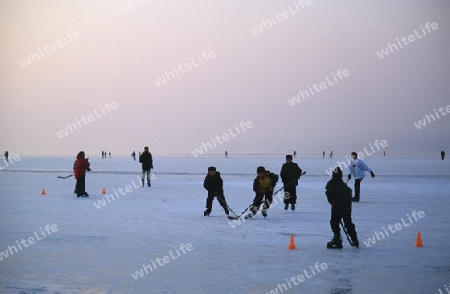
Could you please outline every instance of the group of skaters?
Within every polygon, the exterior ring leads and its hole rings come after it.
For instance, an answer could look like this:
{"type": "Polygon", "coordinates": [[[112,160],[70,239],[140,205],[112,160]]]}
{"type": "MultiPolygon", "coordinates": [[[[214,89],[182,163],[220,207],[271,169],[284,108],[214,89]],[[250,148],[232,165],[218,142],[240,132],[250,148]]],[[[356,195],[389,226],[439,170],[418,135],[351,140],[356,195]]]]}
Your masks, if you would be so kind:
{"type": "MultiPolygon", "coordinates": [[[[74,176],[76,180],[76,184],[74,192],[79,197],[88,197],[89,195],[85,189],[85,183],[86,171],[91,171],[90,166],[89,158],[86,158],[84,151],[80,151],[77,155],[73,166],[74,176]]],[[[147,180],[147,186],[151,188],[151,169],[153,169],[153,160],[152,155],[149,151],[149,147],[147,145],[139,156],[139,161],[142,165],[142,178],[141,180],[143,188],[145,184],[145,180],[147,180]]],[[[103,151],[102,153],[102,159],[103,157],[103,151]]],[[[105,154],[106,157],[106,151],[105,154]]]]}
{"type": "MultiPolygon", "coordinates": [[[[327,248],[343,248],[340,227],[341,219],[351,241],[351,245],[358,247],[359,243],[351,215],[352,209],[352,202],[360,202],[360,185],[365,176],[366,171],[370,173],[371,177],[375,177],[374,172],[361,160],[357,158],[357,153],[352,151],[350,164],[348,168],[347,183],[353,175],[355,179],[354,188],[354,197],[352,197],[352,191],[343,180],[343,173],[340,167],[333,169],[332,178],[326,183],[325,194],[331,206],[331,214],[330,225],[334,235],[331,241],[327,243],[327,248]]],[[[278,175],[259,165],[256,170],[257,175],[253,182],[253,190],[255,194],[250,210],[244,219],[249,219],[256,215],[262,205],[261,215],[267,218],[267,212],[273,200],[274,189],[279,179],[278,175]]],[[[284,193],[284,211],[290,209],[295,212],[297,200],[297,191],[298,181],[304,172],[293,160],[293,155],[287,154],[285,162],[282,166],[280,172],[284,193]]],[[[224,196],[223,183],[220,172],[214,166],[210,166],[202,186],[208,191],[204,216],[209,216],[212,210],[213,200],[216,198],[229,218],[230,209],[224,196]]],[[[80,151],[77,155],[73,168],[76,181],[75,193],[80,197],[88,197],[89,195],[85,190],[85,183],[86,171],[91,171],[89,160],[85,155],[85,151],[80,151]]],[[[153,160],[148,145],[139,156],[139,161],[142,165],[142,188],[147,180],[147,186],[151,188],[150,172],[153,167],[153,160]]]]}
{"type": "MultiPolygon", "coordinates": [[[[372,178],[375,176],[374,172],[361,160],[357,158],[357,152],[351,152],[351,160],[348,170],[347,182],[343,182],[343,173],[340,167],[337,167],[333,170],[332,177],[327,183],[325,189],[325,194],[329,203],[331,204],[331,215],[330,224],[333,234],[333,238],[327,244],[327,248],[339,249],[343,248],[342,243],[342,237],[340,231],[341,219],[346,232],[351,240],[351,246],[359,247],[356,230],[351,218],[352,206],[352,202],[359,202],[360,198],[360,185],[365,176],[365,171],[369,172],[372,178]],[[352,190],[346,185],[353,175],[355,179],[354,190],[356,194],[352,198],[352,190]]],[[[249,213],[244,219],[249,219],[256,215],[262,205],[261,213],[264,218],[267,217],[267,212],[273,200],[274,189],[279,179],[279,176],[267,170],[263,166],[259,166],[256,170],[257,175],[254,180],[253,185],[253,190],[255,194],[249,213]]],[[[302,169],[293,160],[292,155],[288,154],[286,157],[286,161],[281,168],[280,174],[283,185],[284,195],[284,211],[290,210],[295,211],[297,199],[296,189],[298,185],[298,181],[302,175],[302,169]]],[[[229,216],[230,210],[225,198],[223,188],[223,181],[220,174],[214,166],[209,166],[207,175],[204,180],[203,186],[208,192],[204,216],[209,216],[211,212],[214,198],[216,198],[226,214],[230,219],[234,218],[229,216]]]]}

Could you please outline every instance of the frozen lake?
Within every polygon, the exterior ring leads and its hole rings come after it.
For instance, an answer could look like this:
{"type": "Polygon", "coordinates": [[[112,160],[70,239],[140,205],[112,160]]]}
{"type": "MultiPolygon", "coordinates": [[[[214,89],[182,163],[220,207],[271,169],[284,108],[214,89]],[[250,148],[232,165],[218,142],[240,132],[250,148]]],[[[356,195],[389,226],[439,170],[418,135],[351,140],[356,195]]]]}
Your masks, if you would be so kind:
{"type": "MultiPolygon", "coordinates": [[[[151,188],[140,188],[140,165],[129,158],[90,158],[92,171],[86,176],[86,189],[90,194],[90,198],[76,198],[73,193],[76,180],[56,178],[72,174],[73,158],[42,158],[24,157],[15,162],[0,161],[0,260],[0,292],[5,293],[441,293],[445,293],[450,283],[450,215],[450,161],[437,158],[394,158],[387,156],[374,155],[363,160],[376,172],[373,180],[368,174],[361,184],[361,202],[353,204],[353,217],[360,243],[360,249],[350,247],[345,237],[342,250],[325,249],[332,235],[329,224],[330,207],[324,194],[325,183],[330,179],[326,171],[345,158],[298,158],[294,159],[307,174],[299,181],[297,209],[295,213],[284,211],[280,200],[274,201],[265,220],[259,212],[253,219],[234,223],[228,220],[215,199],[211,217],[203,217],[207,192],[201,187],[209,165],[214,165],[221,172],[228,205],[238,214],[253,202],[252,184],[257,166],[262,165],[278,175],[285,157],[195,158],[154,158],[154,177],[151,188]],[[294,235],[297,250],[287,250],[290,235],[294,235]],[[421,233],[424,248],[415,247],[417,232],[421,233]],[[40,195],[43,187],[47,195],[40,195]],[[107,195],[101,193],[105,187],[107,195]]],[[[348,185],[353,189],[353,179],[348,185]]],[[[276,188],[281,188],[281,180],[276,188]]]]}

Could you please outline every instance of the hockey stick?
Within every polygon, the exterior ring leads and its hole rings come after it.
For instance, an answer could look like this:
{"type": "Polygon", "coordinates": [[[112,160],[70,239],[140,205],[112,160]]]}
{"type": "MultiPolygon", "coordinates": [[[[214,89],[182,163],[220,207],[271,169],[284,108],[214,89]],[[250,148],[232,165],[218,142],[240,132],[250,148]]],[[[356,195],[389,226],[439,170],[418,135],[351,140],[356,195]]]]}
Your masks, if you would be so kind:
{"type": "Polygon", "coordinates": [[[345,227],[341,219],[340,222],[340,223],[344,232],[349,243],[352,247],[357,247],[359,246],[355,246],[351,240],[345,227]]]}
{"type": "Polygon", "coordinates": [[[217,195],[217,198],[218,200],[221,204],[226,206],[228,210],[229,209],[235,216],[236,217],[228,216],[228,217],[230,220],[235,219],[238,217],[236,213],[225,203],[227,202],[224,202],[220,195],[217,195]]]}
{"type": "MultiPolygon", "coordinates": [[[[297,180],[299,179],[295,179],[293,180],[272,194],[274,195],[281,191],[281,190],[285,188],[296,181],[297,180]]],[[[251,208],[253,207],[253,204],[251,204],[251,205],[247,207],[244,211],[235,217],[234,219],[238,219],[239,218],[246,212],[251,208]]],[[[305,173],[306,175],[306,171],[305,171],[300,175],[299,180],[305,173]]],[[[231,219],[231,217],[228,218],[231,219]]]]}
{"type": "Polygon", "coordinates": [[[66,179],[73,176],[74,175],[69,175],[67,176],[57,176],[57,178],[64,179],[66,179]]]}
{"type": "Polygon", "coordinates": [[[238,219],[251,208],[253,207],[253,204],[252,204],[245,209],[245,210],[235,217],[229,217],[231,216],[227,217],[231,220],[234,219],[238,219]]]}
{"type": "Polygon", "coordinates": [[[272,194],[276,195],[279,192],[287,187],[293,183],[297,180],[301,178],[301,176],[302,176],[307,173],[306,172],[305,170],[299,177],[298,179],[295,179],[285,185],[275,192],[272,194]]]}

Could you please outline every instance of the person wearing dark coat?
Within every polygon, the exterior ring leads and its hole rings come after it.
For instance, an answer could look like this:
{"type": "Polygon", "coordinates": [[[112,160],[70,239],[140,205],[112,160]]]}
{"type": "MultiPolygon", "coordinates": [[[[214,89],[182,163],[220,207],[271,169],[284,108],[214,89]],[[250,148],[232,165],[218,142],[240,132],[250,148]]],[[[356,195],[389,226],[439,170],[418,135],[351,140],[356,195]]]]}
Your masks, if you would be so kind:
{"type": "Polygon", "coordinates": [[[442,150],[441,153],[441,160],[444,160],[445,156],[445,151],[442,150]]]}
{"type": "Polygon", "coordinates": [[[274,174],[267,170],[262,166],[257,167],[257,176],[254,180],[253,187],[253,191],[255,192],[255,196],[253,200],[251,211],[244,219],[248,219],[254,216],[258,211],[264,199],[264,203],[261,214],[262,213],[263,217],[267,217],[267,210],[269,209],[273,199],[273,192],[275,187],[278,180],[278,175],[274,174]]]}
{"type": "Polygon", "coordinates": [[[86,171],[91,171],[90,167],[89,158],[85,158],[85,154],[84,151],[80,151],[77,155],[76,160],[73,167],[74,173],[74,177],[76,180],[75,192],[77,195],[77,197],[88,197],[89,195],[85,190],[85,181],[86,171]]]}
{"type": "Polygon", "coordinates": [[[149,151],[149,147],[145,146],[144,148],[144,152],[139,156],[139,161],[142,165],[142,187],[144,187],[145,182],[145,178],[147,179],[147,183],[148,187],[151,187],[150,174],[151,169],[153,169],[153,162],[152,155],[149,151]]]}
{"type": "Polygon", "coordinates": [[[342,172],[339,166],[333,170],[332,179],[327,182],[325,193],[328,201],[331,205],[331,216],[330,225],[334,235],[331,241],[327,243],[327,248],[342,248],[342,240],[340,232],[340,225],[341,219],[343,219],[344,225],[352,241],[352,246],[359,247],[359,242],[357,238],[357,234],[355,229],[355,225],[353,224],[351,215],[352,211],[352,191],[342,179],[342,172]]]}
{"type": "Polygon", "coordinates": [[[285,203],[284,209],[288,211],[289,203],[291,206],[291,210],[295,212],[295,206],[297,201],[297,197],[296,188],[298,185],[298,180],[301,176],[302,172],[301,168],[299,168],[298,164],[293,162],[292,159],[293,159],[292,155],[286,155],[286,163],[284,163],[281,169],[280,174],[284,187],[284,205],[285,203]]]}
{"type": "Polygon", "coordinates": [[[206,201],[206,209],[204,212],[204,216],[209,216],[212,210],[212,206],[214,197],[217,197],[218,202],[223,208],[226,215],[229,215],[229,211],[227,203],[224,195],[223,186],[223,179],[221,178],[220,171],[219,173],[213,165],[208,168],[208,173],[204,180],[203,187],[208,191],[208,195],[206,201]]]}

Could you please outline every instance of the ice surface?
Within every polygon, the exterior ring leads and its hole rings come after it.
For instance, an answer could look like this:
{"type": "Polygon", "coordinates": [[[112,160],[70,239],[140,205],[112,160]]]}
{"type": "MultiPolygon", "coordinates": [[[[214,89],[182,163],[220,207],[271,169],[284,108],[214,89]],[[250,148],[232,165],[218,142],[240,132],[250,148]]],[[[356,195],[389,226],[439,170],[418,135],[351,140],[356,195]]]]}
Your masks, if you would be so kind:
{"type": "Polygon", "coordinates": [[[375,155],[364,160],[376,173],[374,180],[368,175],[361,183],[361,202],[353,204],[353,218],[361,244],[359,249],[351,248],[345,238],[343,250],[326,250],[326,244],[332,236],[329,225],[330,209],[324,194],[324,187],[329,177],[325,170],[346,159],[298,158],[294,159],[307,174],[301,179],[297,189],[299,197],[296,213],[285,212],[281,203],[273,204],[265,220],[259,213],[251,220],[231,225],[218,203],[214,202],[211,217],[203,217],[206,195],[202,185],[208,166],[213,164],[222,174],[227,202],[236,213],[241,213],[253,200],[252,183],[257,165],[279,174],[284,157],[196,158],[155,158],[152,188],[139,187],[140,165],[129,158],[91,159],[92,172],[87,174],[86,187],[91,196],[85,199],[76,198],[73,193],[75,182],[74,178],[60,179],[56,176],[70,175],[74,158],[23,158],[7,167],[1,160],[0,183],[0,252],[14,252],[0,261],[0,292],[5,293],[441,293],[447,293],[444,286],[450,283],[450,219],[448,211],[450,199],[450,161],[437,158],[397,158],[375,155]],[[104,186],[108,195],[120,195],[99,209],[94,204],[107,197],[100,194],[104,186]],[[42,239],[19,250],[18,243],[36,235],[42,239]],[[380,231],[400,223],[401,229],[382,237],[380,231]],[[296,250],[287,250],[291,233],[295,236],[296,250]],[[380,240],[368,246],[363,242],[377,233],[380,240]],[[422,237],[424,248],[414,247],[418,231],[422,237]],[[56,232],[45,233],[45,225],[58,227],[56,232]],[[145,265],[147,269],[139,279],[132,278],[145,265]],[[413,212],[423,211],[424,216],[414,221],[413,212]],[[304,281],[300,283],[290,279],[303,274],[304,281]],[[324,263],[327,269],[319,271],[313,267],[324,263]],[[47,191],[45,196],[39,195],[43,187],[47,191]]]}

